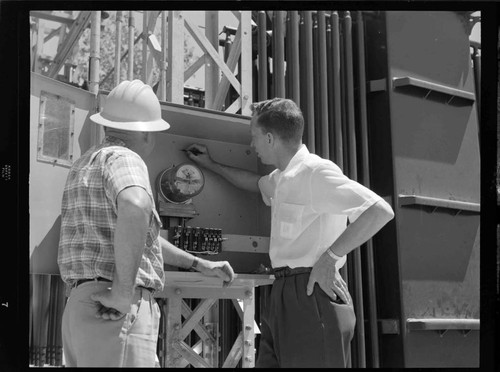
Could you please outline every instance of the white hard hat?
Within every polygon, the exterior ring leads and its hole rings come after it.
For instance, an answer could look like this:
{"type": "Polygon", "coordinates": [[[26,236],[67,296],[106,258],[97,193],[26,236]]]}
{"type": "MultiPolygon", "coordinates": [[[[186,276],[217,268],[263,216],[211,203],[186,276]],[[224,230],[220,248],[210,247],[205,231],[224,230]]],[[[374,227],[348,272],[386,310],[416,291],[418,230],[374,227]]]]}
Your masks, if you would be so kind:
{"type": "Polygon", "coordinates": [[[107,97],[102,111],[91,116],[90,119],[94,122],[101,125],[122,130],[151,132],[167,130],[170,126],[166,121],[161,118],[161,110],[159,102],[151,87],[136,79],[132,81],[123,81],[111,91],[107,97]]]}

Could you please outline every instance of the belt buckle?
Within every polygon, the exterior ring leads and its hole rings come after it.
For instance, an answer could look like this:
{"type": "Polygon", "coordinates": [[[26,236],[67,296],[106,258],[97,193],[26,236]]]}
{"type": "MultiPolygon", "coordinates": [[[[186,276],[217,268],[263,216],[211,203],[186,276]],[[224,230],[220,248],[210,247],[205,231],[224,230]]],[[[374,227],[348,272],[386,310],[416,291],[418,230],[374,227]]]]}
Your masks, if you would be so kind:
{"type": "Polygon", "coordinates": [[[292,271],[293,270],[289,267],[286,267],[284,270],[284,275],[285,277],[290,276],[290,275],[292,271]]]}

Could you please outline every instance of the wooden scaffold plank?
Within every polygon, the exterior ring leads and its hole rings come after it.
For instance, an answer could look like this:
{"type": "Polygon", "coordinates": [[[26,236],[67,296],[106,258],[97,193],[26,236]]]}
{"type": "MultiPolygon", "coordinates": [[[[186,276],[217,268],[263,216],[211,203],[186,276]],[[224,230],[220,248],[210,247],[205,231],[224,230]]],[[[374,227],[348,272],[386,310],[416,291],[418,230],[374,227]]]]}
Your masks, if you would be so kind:
{"type": "Polygon", "coordinates": [[[180,11],[168,11],[168,53],[167,100],[173,103],[184,104],[184,32],[183,17],[180,11]]]}
{"type": "Polygon", "coordinates": [[[243,300],[243,344],[242,367],[245,368],[253,368],[255,365],[255,354],[254,343],[255,335],[254,328],[255,306],[255,290],[253,287],[245,292],[246,296],[243,300]]]}
{"type": "Polygon", "coordinates": [[[240,360],[242,355],[243,343],[243,332],[241,331],[238,336],[225,361],[222,367],[223,368],[235,368],[240,360]]]}
{"type": "Polygon", "coordinates": [[[252,102],[252,83],[253,85],[252,76],[253,63],[252,52],[252,34],[251,11],[241,11],[240,14],[241,42],[241,89],[240,93],[241,107],[241,115],[250,115],[251,113],[250,107],[252,102]]]}
{"type": "Polygon", "coordinates": [[[166,325],[167,329],[166,352],[166,365],[169,367],[178,367],[182,357],[175,347],[175,344],[179,343],[179,333],[181,328],[182,318],[181,320],[182,297],[175,296],[168,299],[166,306],[166,325]]]}
{"type": "MultiPolygon", "coordinates": [[[[205,71],[205,107],[209,109],[214,108],[214,103],[219,83],[219,76],[220,72],[218,67],[209,54],[205,51],[204,55],[205,71]]],[[[215,50],[218,50],[219,41],[218,40],[219,15],[218,11],[205,11],[205,37],[215,50]]]]}

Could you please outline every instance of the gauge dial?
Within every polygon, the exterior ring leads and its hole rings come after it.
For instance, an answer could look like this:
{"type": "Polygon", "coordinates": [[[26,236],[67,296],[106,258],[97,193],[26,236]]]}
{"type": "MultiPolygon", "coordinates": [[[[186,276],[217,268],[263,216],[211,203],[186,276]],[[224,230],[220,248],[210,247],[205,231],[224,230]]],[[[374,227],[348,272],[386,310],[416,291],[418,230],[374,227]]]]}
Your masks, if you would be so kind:
{"type": "Polygon", "coordinates": [[[168,201],[176,203],[182,203],[187,201],[191,198],[200,193],[204,185],[204,176],[200,168],[192,164],[184,163],[169,169],[165,170],[160,174],[159,181],[159,186],[161,194],[168,201]]]}

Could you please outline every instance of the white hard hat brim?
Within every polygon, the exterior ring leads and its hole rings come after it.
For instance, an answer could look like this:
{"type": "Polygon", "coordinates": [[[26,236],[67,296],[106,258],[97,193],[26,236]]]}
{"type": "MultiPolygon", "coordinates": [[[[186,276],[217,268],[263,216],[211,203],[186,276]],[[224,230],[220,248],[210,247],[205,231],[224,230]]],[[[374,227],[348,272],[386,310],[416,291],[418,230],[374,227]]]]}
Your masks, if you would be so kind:
{"type": "Polygon", "coordinates": [[[163,131],[167,130],[171,127],[166,121],[162,119],[158,119],[153,121],[114,121],[104,118],[101,113],[97,113],[90,116],[90,120],[97,124],[105,126],[112,128],[130,131],[150,132],[163,131]]]}

